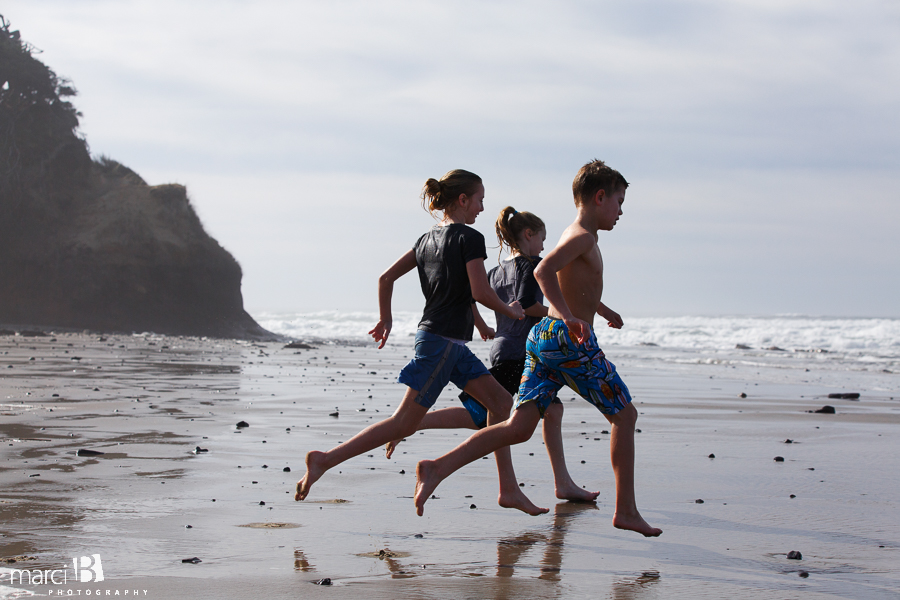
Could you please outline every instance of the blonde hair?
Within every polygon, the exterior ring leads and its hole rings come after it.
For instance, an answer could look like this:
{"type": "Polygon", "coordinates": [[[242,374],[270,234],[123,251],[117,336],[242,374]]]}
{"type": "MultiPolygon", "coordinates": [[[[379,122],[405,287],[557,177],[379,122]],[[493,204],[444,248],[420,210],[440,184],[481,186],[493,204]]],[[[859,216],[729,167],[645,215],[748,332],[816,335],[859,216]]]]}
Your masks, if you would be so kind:
{"type": "Polygon", "coordinates": [[[478,175],[462,169],[458,169],[447,172],[440,180],[430,178],[426,181],[421,194],[423,208],[434,215],[436,211],[447,212],[459,198],[463,194],[469,196],[474,195],[482,181],[478,175]]]}
{"type": "Polygon", "coordinates": [[[500,246],[501,254],[505,245],[511,253],[515,251],[525,256],[518,244],[518,239],[525,230],[530,230],[535,233],[546,229],[543,221],[532,213],[525,211],[519,212],[510,205],[502,209],[495,223],[495,230],[500,246]]]}

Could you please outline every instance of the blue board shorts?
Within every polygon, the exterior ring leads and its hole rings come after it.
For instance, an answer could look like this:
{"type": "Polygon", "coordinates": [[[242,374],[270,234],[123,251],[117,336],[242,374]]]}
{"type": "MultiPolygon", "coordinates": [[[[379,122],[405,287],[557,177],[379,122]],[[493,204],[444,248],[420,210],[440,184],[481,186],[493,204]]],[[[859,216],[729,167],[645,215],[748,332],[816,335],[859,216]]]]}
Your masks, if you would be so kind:
{"type": "MultiPolygon", "coordinates": [[[[415,356],[401,371],[397,381],[419,392],[414,401],[427,409],[433,406],[437,398],[448,382],[452,382],[462,390],[469,381],[489,374],[488,370],[480,360],[467,347],[426,331],[418,330],[415,339],[415,356]]],[[[470,413],[475,423],[484,422],[487,414],[483,406],[475,401],[463,404],[470,413]]]]}
{"type": "Polygon", "coordinates": [[[562,320],[545,317],[530,330],[526,345],[526,363],[515,408],[529,402],[536,402],[541,416],[565,384],[606,415],[613,416],[631,402],[630,393],[616,371],[615,366],[607,360],[599,347],[594,332],[583,345],[571,334],[562,320]]]}

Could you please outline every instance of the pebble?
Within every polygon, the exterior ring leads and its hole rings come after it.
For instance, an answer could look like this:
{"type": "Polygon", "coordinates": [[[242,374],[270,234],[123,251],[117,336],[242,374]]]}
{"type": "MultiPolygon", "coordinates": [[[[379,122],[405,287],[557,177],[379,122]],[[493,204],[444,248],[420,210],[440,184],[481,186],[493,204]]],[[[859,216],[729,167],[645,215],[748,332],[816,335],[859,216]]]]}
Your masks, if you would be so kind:
{"type": "Polygon", "coordinates": [[[809,577],[809,573],[805,571],[801,571],[797,574],[802,578],[807,578],[809,577]]]}
{"type": "Polygon", "coordinates": [[[784,442],[786,444],[791,444],[795,442],[793,440],[788,438],[789,439],[785,439],[784,442]]]}
{"type": "Polygon", "coordinates": [[[249,423],[248,423],[245,421],[241,421],[236,424],[237,429],[238,428],[245,428],[249,427],[249,423]]]}
{"type": "Polygon", "coordinates": [[[478,507],[474,504],[471,504],[469,508],[471,509],[475,509],[478,507]]]}
{"type": "Polygon", "coordinates": [[[401,470],[399,473],[400,475],[401,473],[401,475],[406,473],[405,470],[401,470]]]}
{"type": "Polygon", "coordinates": [[[289,467],[284,467],[283,470],[283,472],[291,472],[291,468],[289,467]]]}
{"type": "Polygon", "coordinates": [[[415,538],[422,538],[424,537],[423,534],[422,534],[419,533],[414,535],[415,538]]]}
{"type": "Polygon", "coordinates": [[[713,459],[716,457],[714,453],[712,453],[708,455],[708,458],[713,459]]]}
{"type": "Polygon", "coordinates": [[[821,408],[817,410],[816,410],[812,412],[823,414],[835,414],[836,412],[834,407],[829,405],[826,405],[821,408]]]}
{"type": "Polygon", "coordinates": [[[339,417],[339,413],[338,412],[334,412],[329,414],[330,417],[339,417]]]}
{"type": "Polygon", "coordinates": [[[264,501],[260,501],[259,504],[260,506],[264,506],[266,503],[264,501]]]}
{"type": "Polygon", "coordinates": [[[182,559],[182,563],[186,563],[197,564],[203,561],[197,557],[193,557],[191,558],[182,559]]]}
{"type": "Polygon", "coordinates": [[[316,585],[332,586],[332,580],[329,578],[324,578],[322,579],[313,581],[312,583],[316,585]]]}
{"type": "Polygon", "coordinates": [[[195,454],[206,453],[208,452],[208,449],[201,448],[200,446],[196,446],[194,452],[195,454]]]}
{"type": "Polygon", "coordinates": [[[791,551],[787,553],[787,558],[791,560],[801,560],[802,556],[801,552],[797,551],[791,551]]]}
{"type": "Polygon", "coordinates": [[[780,456],[776,456],[774,459],[775,462],[784,462],[785,459],[784,458],[780,456]]]}
{"type": "Polygon", "coordinates": [[[700,504],[704,504],[704,500],[700,499],[696,499],[695,502],[695,503],[700,504]]]}
{"type": "Polygon", "coordinates": [[[830,399],[835,399],[858,400],[860,397],[860,393],[829,393],[827,397],[830,399]]]}
{"type": "Polygon", "coordinates": [[[741,398],[747,398],[747,394],[743,392],[738,396],[741,398]]]}

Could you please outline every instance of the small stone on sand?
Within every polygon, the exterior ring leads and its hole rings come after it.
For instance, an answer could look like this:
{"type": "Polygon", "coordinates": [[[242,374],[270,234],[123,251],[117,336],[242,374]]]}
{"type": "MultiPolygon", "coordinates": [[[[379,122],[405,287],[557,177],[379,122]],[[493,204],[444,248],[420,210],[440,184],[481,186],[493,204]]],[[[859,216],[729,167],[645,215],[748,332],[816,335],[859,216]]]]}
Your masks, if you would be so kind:
{"type": "Polygon", "coordinates": [[[787,558],[791,560],[801,560],[802,556],[801,552],[797,551],[791,551],[787,553],[787,558]]]}
{"type": "Polygon", "coordinates": [[[780,456],[776,456],[774,459],[775,462],[784,462],[785,459],[784,458],[780,456]]]}

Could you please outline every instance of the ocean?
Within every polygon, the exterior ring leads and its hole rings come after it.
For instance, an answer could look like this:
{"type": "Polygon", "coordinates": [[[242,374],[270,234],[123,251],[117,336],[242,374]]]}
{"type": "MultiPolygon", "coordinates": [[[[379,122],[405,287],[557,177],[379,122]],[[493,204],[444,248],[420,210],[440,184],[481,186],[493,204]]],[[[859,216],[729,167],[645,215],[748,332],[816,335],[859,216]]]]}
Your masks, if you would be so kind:
{"type": "MultiPolygon", "coordinates": [[[[754,369],[761,380],[799,383],[813,380],[832,385],[858,387],[881,392],[900,392],[900,319],[882,318],[838,318],[786,315],[782,316],[653,317],[627,318],[621,330],[597,327],[599,343],[611,360],[648,367],[686,369],[694,365],[717,365],[740,370],[742,376],[754,369]]],[[[373,312],[335,310],[303,313],[257,313],[252,316],[266,329],[298,340],[360,344],[371,341],[367,333],[377,321],[378,315],[373,312]]],[[[419,312],[394,312],[394,327],[389,344],[410,345],[420,317],[419,312]]]]}

